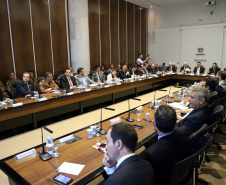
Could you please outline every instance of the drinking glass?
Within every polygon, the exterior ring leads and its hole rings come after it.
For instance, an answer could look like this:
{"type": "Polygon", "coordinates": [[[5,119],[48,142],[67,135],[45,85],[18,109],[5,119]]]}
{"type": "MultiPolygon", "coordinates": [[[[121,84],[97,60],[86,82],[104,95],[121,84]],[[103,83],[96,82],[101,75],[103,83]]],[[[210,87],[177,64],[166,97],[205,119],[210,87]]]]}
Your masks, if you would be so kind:
{"type": "Polygon", "coordinates": [[[139,117],[141,115],[141,111],[137,111],[136,113],[138,117],[138,119],[135,121],[141,121],[141,119],[139,117]]]}
{"type": "Polygon", "coordinates": [[[54,158],[58,158],[60,155],[58,152],[57,154],[57,150],[60,146],[60,144],[58,140],[56,140],[55,139],[54,144],[53,148],[55,152],[52,154],[53,159],[54,158]]]}

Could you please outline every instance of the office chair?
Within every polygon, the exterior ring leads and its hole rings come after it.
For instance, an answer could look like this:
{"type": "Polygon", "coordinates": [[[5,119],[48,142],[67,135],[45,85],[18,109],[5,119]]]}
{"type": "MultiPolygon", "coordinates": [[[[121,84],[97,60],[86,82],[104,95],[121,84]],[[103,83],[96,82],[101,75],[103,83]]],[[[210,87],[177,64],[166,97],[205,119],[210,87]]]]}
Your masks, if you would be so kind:
{"type": "Polygon", "coordinates": [[[54,74],[53,76],[53,80],[56,81],[58,79],[59,75],[60,74],[54,74]]]}
{"type": "Polygon", "coordinates": [[[219,103],[219,97],[217,92],[216,91],[212,91],[210,94],[210,98],[208,104],[210,110],[212,111],[219,103]]]}
{"type": "Polygon", "coordinates": [[[38,82],[39,82],[45,79],[45,77],[38,77],[38,82]]]}

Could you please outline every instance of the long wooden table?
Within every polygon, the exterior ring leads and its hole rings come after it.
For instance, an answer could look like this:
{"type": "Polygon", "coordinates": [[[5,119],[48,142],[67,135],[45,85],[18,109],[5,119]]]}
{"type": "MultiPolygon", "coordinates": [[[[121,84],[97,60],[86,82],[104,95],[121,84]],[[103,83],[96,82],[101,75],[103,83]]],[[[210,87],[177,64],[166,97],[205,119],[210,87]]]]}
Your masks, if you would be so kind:
{"type": "MultiPolygon", "coordinates": [[[[98,142],[105,140],[105,134],[101,137],[95,137],[91,139],[87,139],[87,132],[85,128],[81,130],[77,130],[72,132],[73,133],[82,138],[82,139],[76,142],[69,145],[62,143],[57,151],[62,155],[58,158],[53,158],[48,161],[44,162],[39,158],[38,153],[41,149],[41,146],[36,146],[36,154],[19,160],[17,160],[12,156],[10,156],[0,162],[0,168],[17,184],[25,185],[28,184],[54,184],[47,179],[51,179],[59,173],[55,171],[64,161],[69,162],[86,165],[85,167],[79,175],[77,176],[65,174],[73,179],[73,184],[85,184],[103,172],[103,166],[102,162],[103,154],[99,151],[92,148],[92,145],[98,142]]],[[[140,122],[135,121],[130,124],[138,124],[143,126],[143,129],[136,129],[138,136],[138,143],[136,149],[142,146],[151,139],[156,136],[156,133],[153,126],[151,122],[148,122],[143,120],[140,122]]],[[[143,111],[144,111],[140,117],[144,118],[146,113],[149,112],[152,120],[154,117],[154,110],[150,109],[151,102],[143,106],[143,111]]],[[[107,130],[110,125],[109,118],[103,122],[103,128],[107,130]]],[[[168,94],[169,87],[166,92],[158,92],[156,97],[159,98],[168,94]]],[[[141,98],[141,103],[151,101],[146,98],[150,96],[145,95],[137,98],[141,98]]],[[[113,116],[115,117],[128,117],[128,112],[113,116]]],[[[181,89],[178,88],[172,88],[172,93],[181,89]]],[[[131,113],[131,115],[135,120],[137,119],[137,115],[131,113]]],[[[125,101],[123,106],[127,107],[127,102],[125,101]]],[[[121,104],[116,108],[119,108],[123,105],[121,104]]],[[[63,125],[66,121],[63,123],[61,123],[61,128],[63,125]]],[[[140,105],[138,102],[135,106],[140,105]]],[[[121,121],[126,122],[124,119],[121,121]]],[[[114,105],[110,106],[114,108],[114,105]]],[[[88,113],[88,115],[92,113],[88,113]]]]}
{"type": "Polygon", "coordinates": [[[121,81],[122,85],[114,85],[106,89],[104,84],[102,88],[91,88],[91,91],[89,92],[74,90],[74,95],[68,96],[61,93],[59,97],[56,97],[53,93],[49,93],[45,94],[47,101],[37,102],[33,99],[26,99],[22,98],[16,99],[16,102],[22,102],[23,106],[13,108],[9,105],[4,107],[0,110],[0,132],[17,127],[28,124],[33,123],[35,129],[37,126],[37,122],[54,116],[74,111],[79,109],[83,114],[83,108],[93,105],[109,101],[115,102],[116,99],[124,96],[132,94],[135,96],[137,96],[139,92],[150,89],[154,89],[165,82],[171,80],[190,80],[197,81],[202,80],[207,77],[200,75],[194,75],[194,76],[182,74],[182,75],[175,74],[171,75],[167,75],[159,77],[148,78],[141,80],[137,80],[132,83],[125,83],[121,81]]]}

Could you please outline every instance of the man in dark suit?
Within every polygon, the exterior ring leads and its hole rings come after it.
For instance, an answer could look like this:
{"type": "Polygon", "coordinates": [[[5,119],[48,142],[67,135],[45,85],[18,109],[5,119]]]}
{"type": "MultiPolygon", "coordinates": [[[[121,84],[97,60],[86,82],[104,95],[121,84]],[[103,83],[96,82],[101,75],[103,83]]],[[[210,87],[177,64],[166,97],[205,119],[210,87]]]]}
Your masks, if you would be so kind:
{"type": "Polygon", "coordinates": [[[97,71],[91,74],[91,79],[95,82],[97,83],[102,82],[103,83],[104,82],[104,78],[103,73],[100,72],[100,67],[101,66],[97,65],[95,67],[95,71],[97,71]]]}
{"type": "Polygon", "coordinates": [[[32,92],[35,91],[35,90],[33,82],[28,81],[30,80],[30,74],[28,72],[24,72],[26,73],[23,73],[22,82],[21,80],[17,82],[16,89],[16,98],[19,98],[23,97],[28,98],[26,97],[31,96],[35,93],[32,92]]]}
{"type": "Polygon", "coordinates": [[[120,79],[129,78],[131,77],[130,73],[131,72],[127,71],[127,67],[128,66],[124,65],[122,66],[122,70],[118,72],[118,76],[120,79]]]}
{"type": "Polygon", "coordinates": [[[151,74],[156,74],[157,71],[154,64],[151,64],[151,66],[149,70],[151,74]]]}
{"type": "Polygon", "coordinates": [[[188,111],[183,113],[187,113],[179,123],[177,127],[177,129],[187,131],[185,132],[189,135],[195,132],[202,127],[202,125],[206,123],[208,124],[209,115],[210,115],[208,107],[209,95],[209,93],[207,89],[203,87],[196,87],[191,90],[190,96],[188,100],[189,102],[189,107],[192,109],[186,109],[186,111],[188,111]]]}
{"type": "Polygon", "coordinates": [[[103,159],[103,163],[105,166],[106,175],[110,175],[106,180],[104,184],[107,185],[127,185],[125,184],[134,185],[146,185],[155,184],[154,179],[153,169],[149,163],[141,159],[134,153],[138,138],[137,134],[135,130],[131,124],[125,123],[121,123],[113,125],[109,128],[106,138],[107,140],[107,147],[106,145],[107,152],[103,159]]]}
{"type": "Polygon", "coordinates": [[[195,67],[193,72],[196,73],[201,74],[199,73],[204,73],[205,72],[205,68],[201,66],[201,63],[199,62],[197,62],[197,67],[195,67]]]}
{"type": "Polygon", "coordinates": [[[216,75],[219,70],[220,72],[220,68],[218,68],[217,63],[213,63],[213,66],[210,68],[209,69],[208,74],[212,74],[216,75]]]}
{"type": "Polygon", "coordinates": [[[158,134],[158,142],[150,146],[150,147],[140,154],[140,157],[146,160],[152,164],[155,176],[156,185],[166,185],[170,183],[171,176],[172,170],[175,164],[179,161],[187,157],[185,150],[185,144],[186,138],[183,138],[183,135],[179,135],[174,129],[176,122],[176,113],[174,109],[166,105],[160,105],[155,114],[155,121],[153,121],[154,128],[155,128],[158,134]]]}
{"type": "Polygon", "coordinates": [[[162,69],[159,64],[160,63],[156,63],[155,70],[158,71],[162,71],[162,69]]]}
{"type": "Polygon", "coordinates": [[[169,62],[169,66],[167,66],[167,70],[168,72],[172,72],[175,73],[176,71],[175,65],[174,67],[171,62],[169,62]]]}
{"type": "Polygon", "coordinates": [[[190,68],[188,64],[187,66],[187,62],[184,62],[183,66],[181,68],[180,72],[185,72],[183,73],[190,72],[190,68]]]}
{"type": "Polygon", "coordinates": [[[64,75],[60,77],[60,85],[62,89],[72,89],[72,90],[77,88],[76,83],[75,77],[73,76],[71,76],[71,71],[69,67],[67,70],[66,68],[64,75]]]}
{"type": "Polygon", "coordinates": [[[139,75],[139,72],[137,68],[137,65],[133,65],[131,69],[129,70],[130,74],[134,76],[135,75],[139,75]]]}

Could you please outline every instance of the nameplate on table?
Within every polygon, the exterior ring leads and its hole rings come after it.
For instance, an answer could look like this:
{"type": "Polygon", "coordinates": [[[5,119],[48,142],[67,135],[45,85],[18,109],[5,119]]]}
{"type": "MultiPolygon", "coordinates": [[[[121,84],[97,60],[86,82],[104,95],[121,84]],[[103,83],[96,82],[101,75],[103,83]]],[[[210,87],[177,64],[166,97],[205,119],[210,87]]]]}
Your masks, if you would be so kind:
{"type": "Polygon", "coordinates": [[[64,137],[60,139],[59,138],[59,143],[62,143],[69,140],[74,139],[74,135],[70,135],[65,137],[64,137]]]}
{"type": "Polygon", "coordinates": [[[134,80],[130,80],[130,83],[134,82],[134,80]]]}
{"type": "Polygon", "coordinates": [[[84,91],[88,92],[92,90],[91,89],[87,89],[84,91]]]}
{"type": "Polygon", "coordinates": [[[140,106],[136,108],[136,110],[140,110],[144,108],[141,106],[140,106]]]}
{"type": "Polygon", "coordinates": [[[73,92],[69,92],[69,93],[66,94],[68,95],[73,95],[74,93],[73,92]]]}
{"type": "Polygon", "coordinates": [[[108,85],[103,86],[106,88],[111,87],[108,85]]]}
{"type": "Polygon", "coordinates": [[[121,83],[117,83],[117,85],[121,85],[121,83]]]}
{"type": "Polygon", "coordinates": [[[150,79],[154,77],[151,76],[147,78],[149,78],[150,79]]]}
{"type": "Polygon", "coordinates": [[[45,101],[47,100],[46,96],[45,98],[41,98],[37,101],[40,101],[38,102],[45,101]]]}
{"type": "Polygon", "coordinates": [[[29,150],[25,152],[19,154],[15,156],[17,160],[18,160],[31,155],[36,154],[36,150],[34,149],[30,149],[32,150],[29,150]]]}
{"type": "Polygon", "coordinates": [[[112,119],[108,122],[112,123],[116,122],[121,121],[121,118],[119,117],[112,119]]]}
{"type": "Polygon", "coordinates": [[[19,103],[13,104],[12,107],[24,106],[23,105],[23,103],[21,102],[19,103]]]}
{"type": "Polygon", "coordinates": [[[142,78],[139,78],[139,81],[142,81],[142,78]]]}

